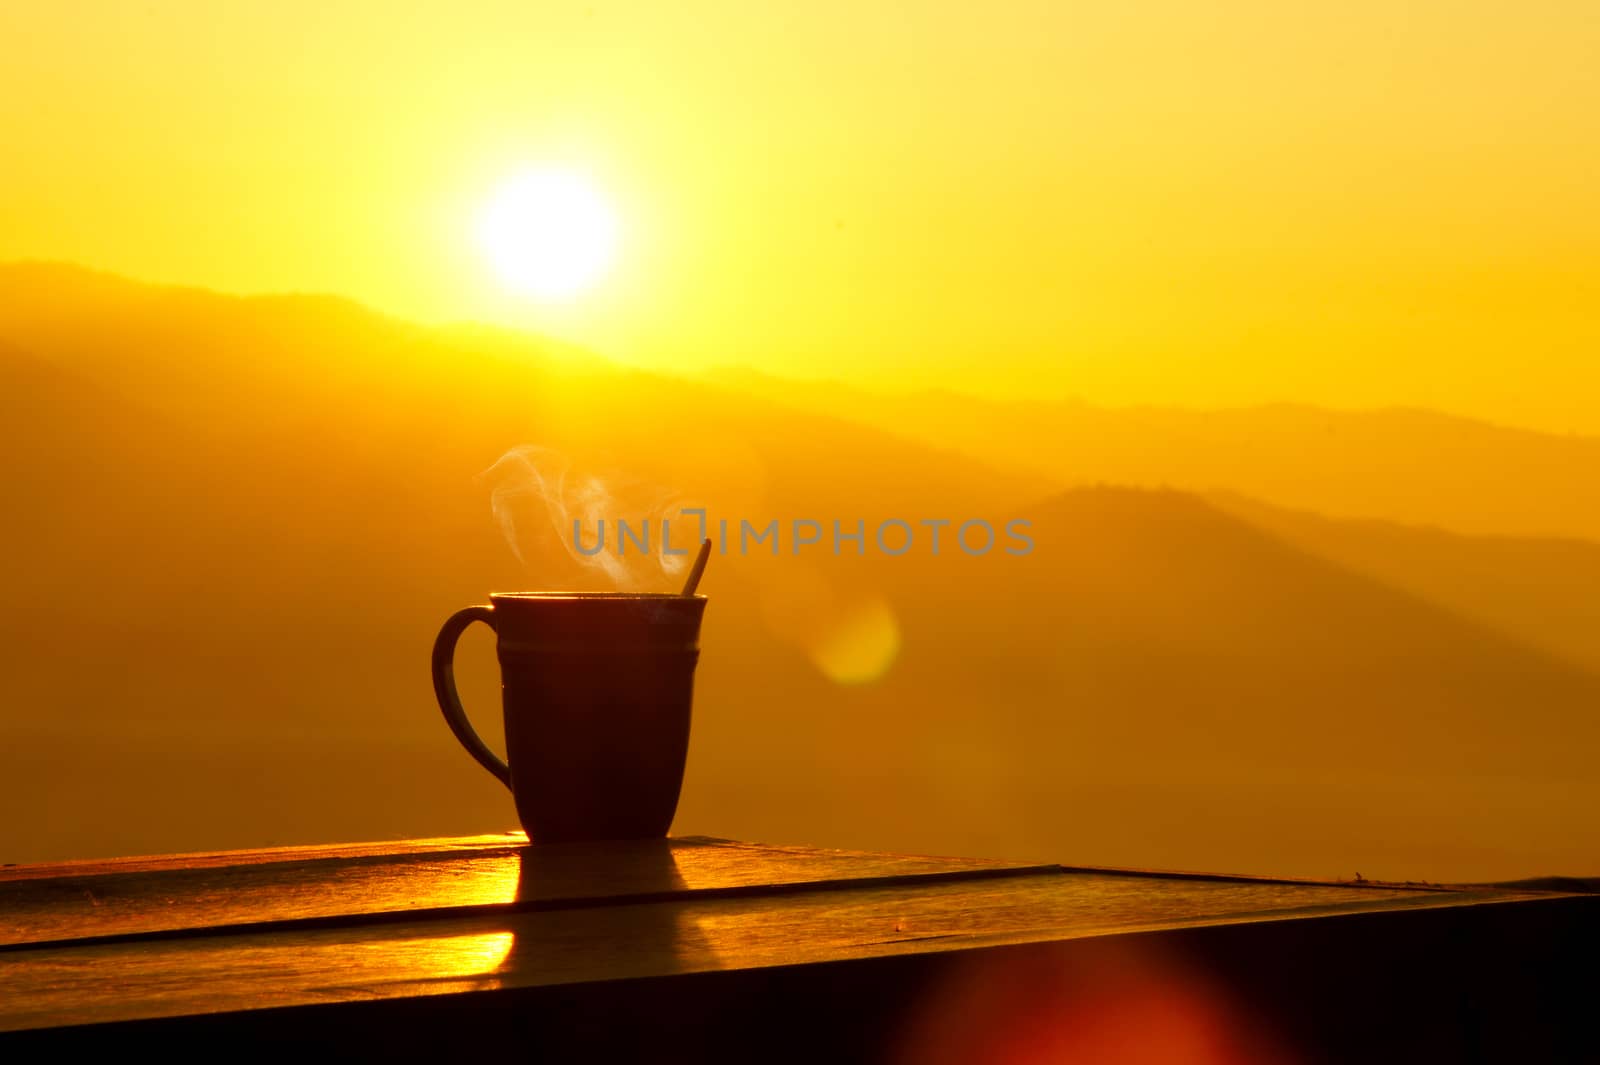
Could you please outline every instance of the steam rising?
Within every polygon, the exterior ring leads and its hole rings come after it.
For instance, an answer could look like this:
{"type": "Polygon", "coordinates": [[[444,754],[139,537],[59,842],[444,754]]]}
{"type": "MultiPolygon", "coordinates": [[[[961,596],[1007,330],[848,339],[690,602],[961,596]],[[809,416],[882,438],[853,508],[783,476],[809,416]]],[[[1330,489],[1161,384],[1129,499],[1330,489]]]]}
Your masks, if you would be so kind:
{"type": "Polygon", "coordinates": [[[578,465],[557,449],[536,445],[520,445],[509,450],[479,476],[492,485],[491,505],[497,524],[516,558],[543,586],[553,588],[602,582],[606,587],[622,590],[670,590],[674,579],[688,568],[690,557],[665,551],[665,530],[670,528],[672,551],[679,552],[698,546],[696,518],[682,514],[682,507],[695,505],[676,492],[600,464],[578,465]],[[632,542],[622,545],[618,533],[619,520],[634,529],[648,528],[649,551],[642,550],[632,542]],[[604,549],[592,550],[603,535],[604,549]]]}

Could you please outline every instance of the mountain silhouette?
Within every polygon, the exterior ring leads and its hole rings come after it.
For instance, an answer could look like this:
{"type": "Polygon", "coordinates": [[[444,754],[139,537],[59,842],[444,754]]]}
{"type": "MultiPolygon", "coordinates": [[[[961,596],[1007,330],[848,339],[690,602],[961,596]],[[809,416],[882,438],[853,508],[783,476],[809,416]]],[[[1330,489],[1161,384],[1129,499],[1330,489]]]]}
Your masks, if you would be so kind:
{"type": "MultiPolygon", "coordinates": [[[[1586,754],[1595,747],[1600,680],[1577,664],[1402,580],[1409,564],[1359,569],[1303,536],[1183,491],[1104,486],[1066,491],[1018,455],[1005,463],[716,383],[652,374],[495,330],[423,328],[315,296],[250,299],[142,285],[58,265],[0,268],[0,403],[10,513],[0,543],[12,571],[4,620],[9,711],[0,720],[0,797],[18,816],[0,834],[0,860],[502,830],[515,822],[504,790],[454,745],[434,707],[423,664],[439,621],[489,592],[597,580],[559,549],[560,529],[544,528],[531,569],[520,564],[497,528],[483,471],[526,443],[750,521],[1028,521],[1031,553],[791,551],[713,556],[689,770],[676,831],[817,844],[1264,872],[1453,878],[1589,873],[1600,820],[1586,754]]],[[[462,695],[493,744],[497,678],[487,633],[463,641],[462,695]]]]}
{"type": "MultiPolygon", "coordinates": [[[[895,670],[851,705],[854,728],[877,736],[849,779],[884,780],[899,765],[895,791],[912,811],[940,810],[923,824],[910,812],[891,835],[932,846],[963,825],[962,844],[1029,855],[1092,854],[1098,861],[1215,867],[1220,860],[1262,868],[1235,844],[1245,838],[1279,853],[1285,866],[1312,869],[1311,856],[1335,847],[1370,867],[1403,873],[1407,855],[1428,852],[1442,878],[1498,848],[1581,868],[1597,828],[1580,809],[1594,788],[1586,762],[1598,734],[1596,677],[1438,606],[1305,553],[1185,493],[1103,488],[1073,491],[1028,510],[1038,548],[1027,558],[959,560],[925,572],[903,571],[887,593],[904,620],[905,651],[895,670]]],[[[854,805],[871,808],[863,787],[854,805]]]]}
{"type": "Polygon", "coordinates": [[[1437,528],[1409,526],[1392,521],[1331,519],[1319,514],[1273,506],[1240,496],[1220,495],[1208,498],[1215,506],[1305,551],[1449,609],[1591,671],[1600,672],[1600,543],[1584,539],[1462,535],[1437,528]]]}
{"type": "Polygon", "coordinates": [[[1339,411],[1288,403],[1216,411],[1153,407],[1108,408],[1071,400],[998,401],[938,390],[888,395],[829,381],[795,381],[740,367],[710,373],[709,379],[804,410],[822,410],[990,461],[996,466],[1051,478],[1060,486],[1102,482],[1236,494],[1337,517],[1372,518],[1445,528],[1469,534],[1600,539],[1600,496],[1591,489],[1600,472],[1600,438],[1515,429],[1422,409],[1339,411]]]}

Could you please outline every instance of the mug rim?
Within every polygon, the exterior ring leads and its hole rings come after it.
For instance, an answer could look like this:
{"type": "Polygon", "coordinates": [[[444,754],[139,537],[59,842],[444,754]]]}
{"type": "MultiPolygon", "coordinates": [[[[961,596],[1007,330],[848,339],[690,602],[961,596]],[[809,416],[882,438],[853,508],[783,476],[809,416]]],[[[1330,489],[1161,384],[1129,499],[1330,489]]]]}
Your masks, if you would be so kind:
{"type": "Polygon", "coordinates": [[[539,592],[490,592],[490,600],[547,601],[580,600],[637,600],[650,601],[671,600],[686,601],[706,600],[706,595],[698,594],[686,596],[679,593],[661,592],[580,591],[543,591],[539,592]]]}

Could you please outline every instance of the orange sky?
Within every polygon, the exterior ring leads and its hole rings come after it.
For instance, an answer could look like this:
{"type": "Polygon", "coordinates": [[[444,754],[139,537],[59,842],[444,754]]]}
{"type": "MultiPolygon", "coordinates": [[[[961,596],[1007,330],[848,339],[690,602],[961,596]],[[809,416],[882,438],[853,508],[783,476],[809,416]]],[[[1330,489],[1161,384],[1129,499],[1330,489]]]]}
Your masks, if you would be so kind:
{"type": "Polygon", "coordinates": [[[325,289],[419,320],[485,318],[539,329],[645,365],[688,368],[739,361],[781,373],[850,376],[1009,394],[1076,394],[1104,402],[1236,403],[1288,398],[1336,405],[1425,404],[1521,424],[1600,432],[1600,64],[1600,22],[1591,3],[1207,4],[1160,0],[1120,4],[551,4],[193,3],[7,4],[0,12],[8,62],[0,66],[0,258],[65,258],[137,277],[243,291],[325,289]],[[530,162],[581,169],[613,201],[622,226],[616,268],[600,286],[565,307],[528,302],[500,286],[472,242],[473,217],[499,181],[530,162]]]}

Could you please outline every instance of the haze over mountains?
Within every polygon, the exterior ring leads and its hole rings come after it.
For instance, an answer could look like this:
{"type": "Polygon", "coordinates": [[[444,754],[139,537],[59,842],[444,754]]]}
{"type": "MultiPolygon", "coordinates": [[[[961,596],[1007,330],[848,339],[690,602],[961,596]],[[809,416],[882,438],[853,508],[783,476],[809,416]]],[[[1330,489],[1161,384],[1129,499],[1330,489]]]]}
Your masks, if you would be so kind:
{"type": "MultiPolygon", "coordinates": [[[[535,566],[524,570],[497,528],[486,470],[518,444],[554,449],[608,486],[613,514],[697,505],[736,521],[1029,520],[1036,545],[1028,555],[816,550],[713,558],[690,769],[676,830],[786,842],[1258,872],[1454,880],[1597,871],[1600,789],[1588,765],[1600,728],[1600,441],[1518,432],[1423,412],[1107,410],[1068,404],[998,405],[951,395],[890,396],[739,374],[707,382],[639,372],[512,333],[416,327],[325,296],[242,298],[149,286],[57,264],[0,266],[0,438],[6,457],[4,662],[9,679],[0,728],[1,860],[501,830],[515,825],[508,796],[455,745],[433,705],[424,662],[439,621],[493,589],[604,585],[568,555],[540,505],[522,511],[516,539],[535,566]]],[[[489,636],[463,643],[463,696],[487,736],[498,712],[489,636]]],[[[628,572],[643,587],[671,586],[647,565],[628,572]]]]}
{"type": "Polygon", "coordinates": [[[887,395],[833,382],[790,381],[739,367],[712,372],[708,377],[742,393],[761,395],[797,409],[825,411],[882,426],[907,437],[974,455],[1004,469],[1021,470],[1071,483],[1102,480],[1132,485],[1232,492],[1336,516],[1373,517],[1487,535],[1600,537],[1600,493],[1594,477],[1600,466],[1600,438],[1534,432],[1418,409],[1340,411],[1290,404],[1223,410],[1193,410],[1153,407],[1107,408],[1071,401],[1004,402],[934,391],[887,395]]]}

